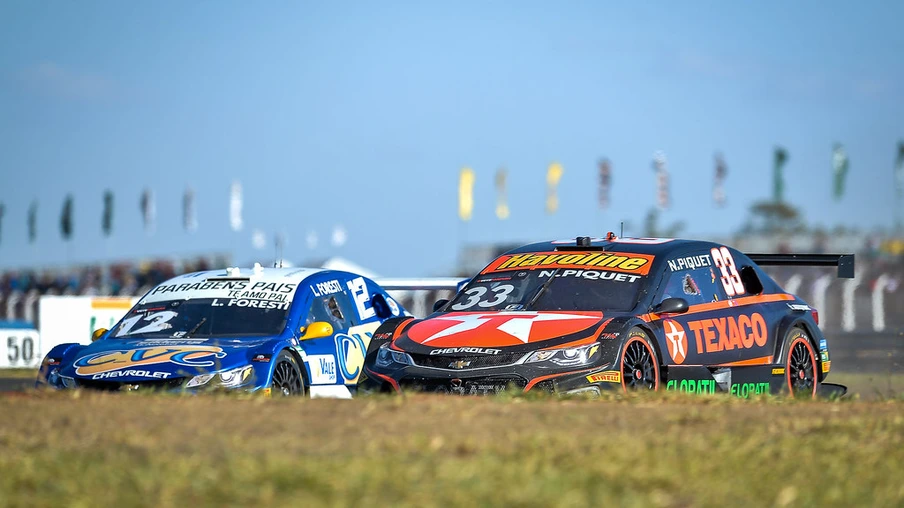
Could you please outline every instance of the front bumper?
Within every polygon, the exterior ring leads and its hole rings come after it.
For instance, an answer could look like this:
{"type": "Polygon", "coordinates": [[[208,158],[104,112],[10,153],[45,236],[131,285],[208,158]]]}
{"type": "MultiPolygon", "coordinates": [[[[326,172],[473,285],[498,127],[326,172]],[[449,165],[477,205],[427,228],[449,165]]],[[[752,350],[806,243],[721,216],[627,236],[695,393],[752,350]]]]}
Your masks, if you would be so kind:
{"type": "MultiPolygon", "coordinates": [[[[554,368],[521,363],[509,365],[468,369],[425,367],[417,365],[394,365],[387,368],[380,368],[373,365],[365,366],[366,380],[362,382],[361,390],[402,393],[415,392],[443,393],[465,395],[487,395],[508,392],[524,392],[535,390],[563,394],[589,391],[598,393],[602,390],[617,388],[621,384],[615,384],[613,375],[599,375],[607,372],[610,365],[605,363],[575,367],[562,367],[554,368]]],[[[448,365],[467,360],[447,356],[444,360],[448,365]]],[[[437,360],[436,364],[444,363],[437,360]]]]}

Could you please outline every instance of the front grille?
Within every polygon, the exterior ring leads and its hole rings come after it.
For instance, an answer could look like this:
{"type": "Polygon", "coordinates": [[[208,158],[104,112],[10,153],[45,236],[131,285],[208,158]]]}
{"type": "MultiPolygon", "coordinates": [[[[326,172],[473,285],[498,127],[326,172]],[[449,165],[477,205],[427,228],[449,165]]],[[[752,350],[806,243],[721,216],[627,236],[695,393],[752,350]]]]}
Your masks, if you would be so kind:
{"type": "Polygon", "coordinates": [[[154,380],[130,382],[125,382],[101,380],[77,379],[77,386],[83,388],[92,390],[107,391],[139,390],[142,391],[167,391],[181,388],[188,378],[182,377],[159,380],[154,380]]]}
{"type": "Polygon", "coordinates": [[[403,391],[419,391],[431,393],[441,393],[463,395],[491,395],[513,390],[519,392],[526,386],[526,381],[519,377],[493,377],[458,379],[427,379],[409,378],[401,380],[400,385],[403,391]]]}
{"type": "Polygon", "coordinates": [[[508,354],[456,357],[437,355],[409,354],[417,366],[445,369],[456,370],[462,370],[510,365],[518,361],[526,353],[509,353],[508,354]],[[455,362],[460,362],[461,368],[452,366],[455,362]]]}

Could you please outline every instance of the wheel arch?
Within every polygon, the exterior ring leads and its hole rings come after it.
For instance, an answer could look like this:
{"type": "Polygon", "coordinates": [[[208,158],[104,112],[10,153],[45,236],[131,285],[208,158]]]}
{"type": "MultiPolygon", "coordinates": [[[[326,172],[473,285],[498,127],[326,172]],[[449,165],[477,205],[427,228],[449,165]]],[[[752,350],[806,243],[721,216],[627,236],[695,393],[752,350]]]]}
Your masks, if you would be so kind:
{"type": "Polygon", "coordinates": [[[803,329],[814,352],[815,359],[817,366],[817,378],[820,382],[826,377],[822,371],[822,360],[820,355],[818,345],[818,337],[822,337],[821,332],[815,324],[809,322],[802,316],[786,316],[779,324],[775,346],[773,360],[774,365],[784,366],[784,358],[787,353],[786,348],[786,338],[789,332],[795,327],[803,329]]]}

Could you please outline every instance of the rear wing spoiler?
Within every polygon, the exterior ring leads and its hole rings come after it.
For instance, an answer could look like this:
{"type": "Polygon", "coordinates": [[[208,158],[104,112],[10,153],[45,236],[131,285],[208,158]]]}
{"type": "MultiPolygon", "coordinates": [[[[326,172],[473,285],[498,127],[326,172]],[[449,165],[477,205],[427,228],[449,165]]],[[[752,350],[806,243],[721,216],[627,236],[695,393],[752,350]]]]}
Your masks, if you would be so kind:
{"type": "Polygon", "coordinates": [[[761,266],[838,266],[838,278],[854,278],[855,254],[746,254],[751,260],[761,266]]]}

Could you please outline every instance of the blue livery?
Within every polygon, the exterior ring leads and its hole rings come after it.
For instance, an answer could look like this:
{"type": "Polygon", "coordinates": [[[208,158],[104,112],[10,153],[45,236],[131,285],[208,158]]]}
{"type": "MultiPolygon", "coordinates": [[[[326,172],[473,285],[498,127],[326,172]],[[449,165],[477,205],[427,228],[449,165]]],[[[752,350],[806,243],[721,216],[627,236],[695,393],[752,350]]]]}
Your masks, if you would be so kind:
{"type": "Polygon", "coordinates": [[[45,357],[36,384],[60,389],[79,388],[116,391],[155,390],[194,392],[219,389],[292,395],[351,397],[361,377],[364,359],[375,329],[387,319],[411,315],[380,286],[366,277],[343,271],[300,268],[262,268],[258,265],[250,269],[234,268],[185,274],[167,281],[150,290],[111,330],[99,330],[92,344],[63,344],[53,348],[45,357]]]}

